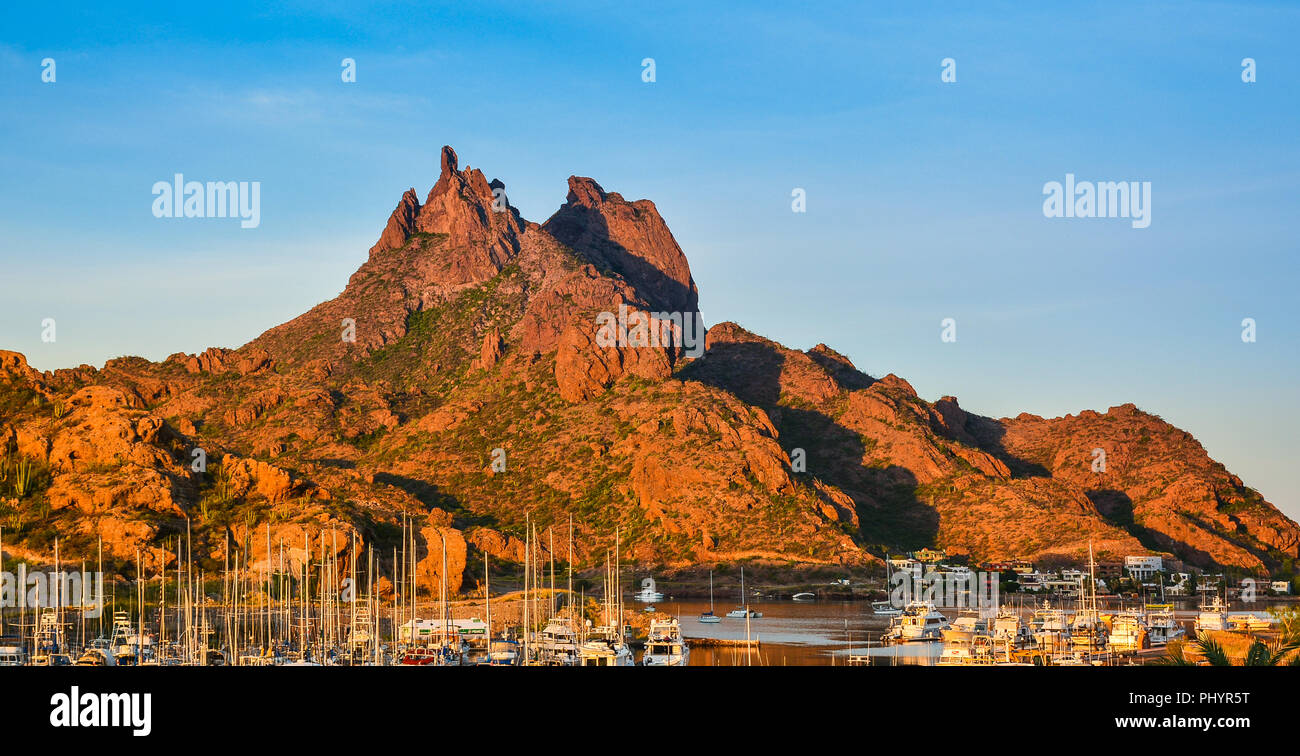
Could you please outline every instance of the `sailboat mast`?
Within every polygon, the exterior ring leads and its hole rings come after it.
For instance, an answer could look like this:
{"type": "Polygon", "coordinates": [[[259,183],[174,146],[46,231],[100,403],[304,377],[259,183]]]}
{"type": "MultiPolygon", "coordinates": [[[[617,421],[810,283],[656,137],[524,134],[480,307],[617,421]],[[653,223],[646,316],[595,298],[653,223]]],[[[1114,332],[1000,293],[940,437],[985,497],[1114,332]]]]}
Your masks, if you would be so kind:
{"type": "Polygon", "coordinates": [[[569,542],[568,565],[568,584],[567,588],[569,597],[567,602],[572,603],[573,589],[573,523],[572,516],[570,513],[569,518],[569,542]]]}
{"type": "Polygon", "coordinates": [[[548,544],[550,571],[550,582],[549,611],[550,615],[554,617],[556,610],[555,581],[554,546],[553,539],[553,527],[548,526],[548,544]]]}
{"type": "Polygon", "coordinates": [[[526,512],[526,524],[525,535],[526,543],[524,564],[523,629],[523,645],[524,661],[528,661],[529,635],[529,583],[531,544],[531,523],[530,514],[526,512]]]}

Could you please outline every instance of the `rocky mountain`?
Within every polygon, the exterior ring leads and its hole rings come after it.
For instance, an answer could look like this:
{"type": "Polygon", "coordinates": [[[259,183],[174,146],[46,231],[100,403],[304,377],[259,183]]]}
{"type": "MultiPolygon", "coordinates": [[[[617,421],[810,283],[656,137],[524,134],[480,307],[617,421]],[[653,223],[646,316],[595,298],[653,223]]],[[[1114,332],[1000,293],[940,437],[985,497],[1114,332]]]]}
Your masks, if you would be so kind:
{"type": "Polygon", "coordinates": [[[601,313],[627,313],[658,329],[697,316],[698,291],[685,256],[652,201],[629,202],[588,178],[570,177],[566,202],[542,225],[526,220],[509,204],[503,183],[465,166],[449,146],[442,151],[441,174],[422,203],[414,188],[404,193],[368,256],[339,295],[241,347],[174,355],[159,363],[126,356],[103,365],[38,373],[17,352],[0,352],[0,517],[7,553],[47,558],[57,536],[65,558],[92,555],[97,540],[124,569],[138,554],[153,568],[171,563],[186,527],[214,570],[229,544],[255,563],[283,545],[290,559],[345,548],[352,536],[390,555],[403,517],[415,520],[423,574],[437,576],[445,547],[453,589],[489,554],[496,564],[520,561],[526,515],[543,527],[562,525],[555,547],[567,558],[567,521],[572,515],[579,565],[596,566],[617,538],[632,561],[679,566],[756,559],[795,565],[870,566],[888,551],[935,545],[974,559],[1077,560],[1091,542],[1103,558],[1154,551],[1197,565],[1260,571],[1289,569],[1300,548],[1300,529],[1205,453],[1190,435],[1130,405],[1051,420],[1030,416],[994,419],[967,413],[952,396],[928,403],[897,375],[873,378],[825,344],[801,353],[725,322],[711,327],[702,357],[669,342],[640,346],[633,327],[612,342],[601,313]],[[1108,453],[1105,473],[1091,471],[1095,447],[1108,453]]]}

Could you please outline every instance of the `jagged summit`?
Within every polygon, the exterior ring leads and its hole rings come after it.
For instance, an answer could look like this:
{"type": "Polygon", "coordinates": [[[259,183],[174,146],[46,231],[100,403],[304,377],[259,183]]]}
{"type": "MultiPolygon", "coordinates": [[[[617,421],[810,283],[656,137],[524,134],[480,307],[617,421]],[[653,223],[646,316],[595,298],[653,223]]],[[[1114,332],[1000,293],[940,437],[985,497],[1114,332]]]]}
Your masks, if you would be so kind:
{"type": "Polygon", "coordinates": [[[459,170],[457,153],[449,145],[441,149],[441,173],[421,206],[412,188],[405,193],[391,216],[378,242],[370,251],[372,258],[376,253],[402,247],[417,233],[445,235],[450,248],[460,248],[473,245],[483,246],[487,254],[485,262],[499,268],[519,250],[519,236],[522,230],[517,210],[509,205],[504,193],[504,184],[498,180],[489,183],[482,172],[468,166],[463,170],[459,170]]]}
{"type": "Polygon", "coordinates": [[[568,180],[569,189],[565,204],[543,224],[543,229],[560,242],[573,249],[598,268],[616,272],[635,286],[648,300],[651,305],[667,311],[692,312],[698,311],[698,290],[692,277],[686,257],[652,202],[644,199],[629,203],[616,193],[606,193],[597,182],[589,178],[571,176],[568,180]]]}

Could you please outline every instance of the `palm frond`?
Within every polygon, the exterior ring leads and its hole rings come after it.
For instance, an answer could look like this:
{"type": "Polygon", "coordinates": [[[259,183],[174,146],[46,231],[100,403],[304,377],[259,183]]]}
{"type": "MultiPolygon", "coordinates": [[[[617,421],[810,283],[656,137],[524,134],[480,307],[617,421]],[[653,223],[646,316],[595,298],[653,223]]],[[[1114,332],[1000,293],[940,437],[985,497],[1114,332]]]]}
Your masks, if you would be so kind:
{"type": "Polygon", "coordinates": [[[1247,651],[1244,661],[1244,666],[1272,666],[1272,655],[1268,647],[1259,639],[1255,639],[1251,644],[1247,651]]]}
{"type": "Polygon", "coordinates": [[[1224,648],[1215,638],[1205,637],[1197,640],[1197,644],[1206,661],[1212,666],[1233,666],[1224,648]]]}
{"type": "Polygon", "coordinates": [[[1176,641],[1169,644],[1166,650],[1166,654],[1155,661],[1155,664],[1167,666],[1194,666],[1195,664],[1185,656],[1185,649],[1186,643],[1181,641],[1176,641]]]}
{"type": "MultiPolygon", "coordinates": [[[[1284,666],[1283,660],[1286,656],[1300,647],[1300,642],[1290,642],[1280,641],[1269,646],[1270,660],[1269,666],[1284,666]]],[[[1300,654],[1295,654],[1291,663],[1295,663],[1296,659],[1300,659],[1300,654]]]]}

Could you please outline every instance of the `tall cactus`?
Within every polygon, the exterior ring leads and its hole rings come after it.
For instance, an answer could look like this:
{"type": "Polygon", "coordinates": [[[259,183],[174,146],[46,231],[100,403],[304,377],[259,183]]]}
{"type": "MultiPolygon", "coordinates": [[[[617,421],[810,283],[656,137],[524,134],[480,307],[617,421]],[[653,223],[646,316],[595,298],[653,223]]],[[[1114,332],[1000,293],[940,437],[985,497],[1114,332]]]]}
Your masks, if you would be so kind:
{"type": "Polygon", "coordinates": [[[32,475],[33,467],[30,460],[24,457],[18,460],[16,467],[14,481],[14,489],[18,498],[23,498],[28,493],[32,480],[32,475]]]}

